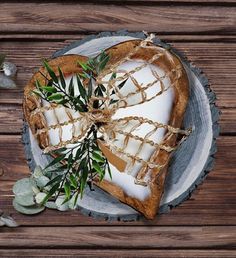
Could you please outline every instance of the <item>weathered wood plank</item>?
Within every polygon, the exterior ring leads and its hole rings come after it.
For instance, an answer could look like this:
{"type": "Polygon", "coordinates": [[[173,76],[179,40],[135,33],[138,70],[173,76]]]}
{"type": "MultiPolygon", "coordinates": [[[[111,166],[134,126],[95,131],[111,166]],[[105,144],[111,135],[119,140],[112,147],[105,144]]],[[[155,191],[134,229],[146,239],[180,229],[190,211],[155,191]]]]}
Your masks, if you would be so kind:
{"type": "MultiPolygon", "coordinates": [[[[153,4],[161,4],[170,3],[174,5],[174,4],[179,3],[185,3],[183,4],[189,3],[193,4],[195,3],[206,4],[212,3],[216,5],[217,4],[221,4],[223,5],[229,3],[236,3],[236,1],[234,0],[224,0],[226,1],[218,0],[128,0],[124,1],[127,3],[142,4],[146,4],[146,5],[150,3],[153,4]]],[[[98,2],[103,3],[112,3],[112,4],[121,2],[118,0],[101,0],[98,2]]],[[[85,0],[83,1],[87,3],[90,2],[96,2],[95,0],[91,0],[87,1],[85,0]]]]}
{"type": "MultiPolygon", "coordinates": [[[[34,33],[23,33],[19,32],[16,34],[0,34],[0,40],[3,41],[10,41],[8,40],[17,41],[32,42],[36,41],[59,42],[66,40],[78,40],[82,38],[91,34],[90,32],[86,34],[83,33],[73,34],[68,33],[64,34],[50,34],[46,33],[42,34],[34,33]]],[[[219,42],[224,43],[235,43],[236,41],[236,35],[201,35],[201,37],[198,35],[179,34],[175,35],[165,34],[158,33],[158,36],[163,40],[170,42],[210,42],[214,43],[219,42]]]]}
{"type": "MultiPolygon", "coordinates": [[[[216,164],[215,168],[208,176],[202,185],[199,186],[190,199],[182,204],[177,208],[172,210],[170,213],[159,216],[153,221],[147,222],[146,220],[142,221],[127,223],[134,225],[143,225],[141,224],[155,225],[236,225],[236,219],[235,215],[236,209],[236,201],[235,197],[236,191],[235,183],[236,177],[236,162],[235,158],[236,152],[236,137],[221,137],[218,141],[218,152],[216,156],[216,164]]],[[[97,220],[82,215],[78,212],[71,212],[61,213],[53,210],[49,210],[37,216],[25,216],[16,212],[12,206],[12,187],[15,181],[25,176],[29,175],[29,170],[25,161],[23,150],[23,146],[21,145],[19,136],[0,136],[0,171],[4,170],[4,174],[1,178],[0,183],[0,205],[2,209],[12,214],[15,219],[22,225],[101,225],[107,225],[107,221],[97,220]]],[[[120,222],[109,222],[110,225],[123,224],[120,222]]]]}
{"type": "Polygon", "coordinates": [[[116,30],[125,28],[133,31],[142,29],[150,31],[155,31],[160,33],[179,34],[185,33],[190,34],[235,34],[235,13],[236,7],[232,6],[214,6],[201,5],[197,6],[187,5],[163,5],[119,5],[93,4],[77,3],[73,2],[73,4],[67,3],[2,3],[0,9],[0,24],[1,22],[0,32],[9,33],[26,32],[24,33],[35,32],[41,33],[47,32],[60,34],[70,32],[78,33],[91,31],[116,30]],[[48,16],[48,11],[53,10],[48,16]],[[66,13],[71,15],[61,15],[66,13]]]}
{"type": "MultiPolygon", "coordinates": [[[[25,156],[23,148],[23,144],[21,142],[21,135],[0,135],[0,170],[4,171],[3,177],[2,175],[1,180],[17,180],[23,176],[28,175],[29,171],[25,158],[25,156]],[[14,155],[11,154],[14,153],[14,155]]],[[[226,177],[230,180],[236,176],[235,172],[236,162],[235,155],[236,157],[236,137],[221,136],[217,141],[218,151],[216,154],[216,160],[215,173],[220,177],[219,180],[222,180],[221,176],[226,177]]]]}
{"type": "MultiPolygon", "coordinates": [[[[173,46],[185,53],[188,59],[192,61],[206,73],[210,81],[213,90],[216,92],[218,99],[217,104],[221,107],[230,108],[236,108],[235,95],[236,97],[236,89],[235,85],[236,77],[235,71],[236,67],[236,43],[229,44],[225,43],[184,43],[174,43],[173,46]]],[[[50,57],[53,52],[69,44],[72,40],[68,41],[60,42],[18,42],[20,41],[1,42],[0,45],[1,51],[8,55],[8,59],[16,64],[19,70],[16,82],[18,86],[18,90],[0,90],[0,103],[21,103],[23,95],[22,91],[25,84],[29,80],[33,72],[42,64],[42,59],[50,57]]]]}
{"type": "Polygon", "coordinates": [[[120,249],[116,250],[112,249],[66,249],[58,249],[58,247],[56,251],[57,255],[55,256],[55,249],[22,249],[18,250],[10,249],[0,249],[0,255],[5,258],[14,257],[28,257],[32,258],[36,257],[58,257],[62,258],[81,257],[94,257],[99,258],[114,257],[131,258],[129,257],[157,258],[169,258],[187,257],[210,258],[208,257],[220,258],[224,257],[231,258],[229,257],[235,258],[235,250],[227,250],[208,249],[204,250],[196,249],[185,249],[167,250],[146,250],[148,249],[140,250],[136,250],[120,249]]]}
{"type": "Polygon", "coordinates": [[[9,104],[5,105],[0,105],[0,134],[14,134],[18,133],[19,135],[22,131],[23,121],[23,114],[22,107],[21,105],[13,104],[9,104]]]}
{"type": "Polygon", "coordinates": [[[154,248],[201,248],[207,247],[208,248],[231,248],[235,247],[236,226],[227,227],[223,226],[210,226],[188,227],[176,226],[178,227],[145,227],[115,226],[111,227],[107,226],[96,227],[90,226],[85,226],[81,227],[22,227],[14,229],[2,228],[3,236],[0,240],[0,247],[23,247],[30,245],[31,248],[64,247],[68,248],[74,246],[78,248],[124,248],[131,249],[154,248]]]}
{"type": "MultiPolygon", "coordinates": [[[[0,134],[21,134],[23,125],[23,119],[22,121],[23,116],[22,105],[20,104],[0,104],[0,134]]],[[[236,108],[229,109],[225,108],[222,108],[221,111],[222,112],[219,123],[221,128],[221,134],[225,134],[223,135],[229,134],[236,133],[236,108]]]]}

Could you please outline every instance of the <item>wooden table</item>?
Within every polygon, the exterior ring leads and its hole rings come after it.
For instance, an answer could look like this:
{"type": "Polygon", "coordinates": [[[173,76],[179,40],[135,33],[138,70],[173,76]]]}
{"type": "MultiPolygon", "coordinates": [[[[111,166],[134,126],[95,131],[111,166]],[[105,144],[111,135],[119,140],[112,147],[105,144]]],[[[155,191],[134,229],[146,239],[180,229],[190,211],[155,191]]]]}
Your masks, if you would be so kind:
{"type": "Polygon", "coordinates": [[[57,255],[63,257],[91,256],[100,257],[203,257],[236,257],[236,100],[236,0],[214,0],[206,1],[198,0],[126,1],[83,1],[79,3],[67,1],[63,4],[59,2],[45,3],[41,1],[20,4],[16,2],[0,3],[0,52],[6,53],[9,60],[18,65],[17,90],[0,90],[0,174],[4,174],[0,178],[0,208],[10,213],[22,227],[16,228],[0,228],[0,257],[41,257],[57,255]],[[113,31],[124,28],[134,32],[144,30],[156,33],[161,39],[166,41],[182,52],[206,73],[218,98],[217,103],[222,113],[220,121],[221,129],[216,157],[216,165],[203,184],[199,186],[190,199],[167,214],[159,216],[153,221],[123,222],[109,222],[84,216],[78,212],[61,212],[50,210],[36,216],[25,216],[18,213],[12,208],[12,186],[16,180],[28,175],[29,171],[25,158],[21,141],[22,125],[22,102],[24,85],[41,63],[42,58],[48,58],[55,51],[75,40],[82,39],[85,35],[108,30],[113,31]]]}

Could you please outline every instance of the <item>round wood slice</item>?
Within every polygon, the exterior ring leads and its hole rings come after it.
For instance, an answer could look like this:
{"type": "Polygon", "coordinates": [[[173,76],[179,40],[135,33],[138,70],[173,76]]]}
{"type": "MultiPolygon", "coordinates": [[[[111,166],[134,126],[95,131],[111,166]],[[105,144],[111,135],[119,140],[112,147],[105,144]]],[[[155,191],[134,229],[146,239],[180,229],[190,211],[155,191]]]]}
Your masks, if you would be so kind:
{"type": "MultiPolygon", "coordinates": [[[[177,206],[185,200],[189,198],[192,192],[204,179],[207,174],[212,168],[214,159],[213,156],[216,151],[216,144],[215,140],[219,133],[219,127],[217,122],[219,117],[219,111],[215,105],[215,95],[208,85],[208,81],[201,71],[185,59],[182,54],[178,52],[168,45],[155,38],[154,43],[170,50],[180,57],[188,75],[190,86],[190,97],[188,107],[184,119],[184,128],[191,128],[194,130],[185,142],[184,142],[172,156],[166,180],[165,188],[160,207],[159,213],[163,213],[167,212],[173,207],[177,206]]],[[[134,220],[140,217],[139,213],[133,209],[115,199],[111,196],[98,188],[93,191],[86,189],[83,199],[78,201],[78,209],[89,216],[100,217],[110,220],[114,219],[119,220],[134,220]]],[[[79,54],[92,57],[96,56],[102,50],[110,47],[121,42],[137,38],[145,38],[144,33],[129,33],[126,31],[121,31],[113,33],[106,32],[90,36],[80,41],[75,42],[61,50],[57,51],[52,57],[68,54],[79,54]]],[[[27,124],[25,124],[23,136],[27,158],[32,171],[36,165],[44,166],[49,162],[48,159],[42,152],[37,143],[32,136],[27,124]]]]}

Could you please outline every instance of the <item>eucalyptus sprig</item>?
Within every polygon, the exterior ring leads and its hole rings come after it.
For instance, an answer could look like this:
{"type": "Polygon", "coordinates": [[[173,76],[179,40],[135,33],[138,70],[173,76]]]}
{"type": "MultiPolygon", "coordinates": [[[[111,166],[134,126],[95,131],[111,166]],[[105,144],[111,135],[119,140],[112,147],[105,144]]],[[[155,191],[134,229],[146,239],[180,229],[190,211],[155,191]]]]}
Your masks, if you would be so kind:
{"type": "Polygon", "coordinates": [[[14,80],[13,80],[17,72],[17,68],[15,64],[12,63],[5,60],[6,59],[6,55],[0,53],[0,89],[2,88],[7,89],[11,89],[16,88],[16,84],[15,84],[14,80]]]}
{"type": "MultiPolygon", "coordinates": [[[[83,197],[84,190],[87,184],[93,191],[93,186],[94,178],[98,177],[101,182],[103,180],[106,172],[112,177],[110,166],[108,161],[99,148],[97,142],[97,130],[101,124],[95,122],[91,127],[82,141],[78,142],[71,147],[67,146],[50,152],[50,156],[54,157],[50,163],[42,170],[33,174],[29,180],[23,179],[17,182],[13,190],[16,197],[13,204],[16,209],[22,213],[33,214],[43,211],[45,207],[56,208],[60,210],[65,210],[67,206],[73,208],[77,202],[78,197],[83,197]],[[26,196],[20,193],[27,188],[26,196]],[[22,184],[28,187],[21,188],[22,184]]],[[[82,73],[72,76],[68,85],[61,69],[58,66],[58,77],[46,60],[44,63],[46,74],[40,72],[44,79],[44,84],[37,79],[35,83],[36,89],[32,92],[48,102],[60,104],[67,108],[71,108],[79,112],[88,112],[88,106],[91,96],[101,97],[107,95],[106,87],[102,84],[98,84],[96,81],[97,76],[105,69],[110,57],[105,52],[101,52],[101,54],[94,58],[89,58],[86,63],[78,62],[82,69],[82,73]],[[76,87],[78,90],[78,95],[76,92],[76,87]]],[[[102,109],[104,101],[96,99],[93,103],[93,109],[102,109]]],[[[124,86],[127,80],[125,80],[117,86],[120,90],[124,86]]],[[[113,104],[117,102],[116,98],[111,99],[109,104],[113,104]]],[[[110,80],[116,78],[116,74],[112,73],[110,80]]],[[[110,94],[115,96],[114,89],[110,94]]]]}

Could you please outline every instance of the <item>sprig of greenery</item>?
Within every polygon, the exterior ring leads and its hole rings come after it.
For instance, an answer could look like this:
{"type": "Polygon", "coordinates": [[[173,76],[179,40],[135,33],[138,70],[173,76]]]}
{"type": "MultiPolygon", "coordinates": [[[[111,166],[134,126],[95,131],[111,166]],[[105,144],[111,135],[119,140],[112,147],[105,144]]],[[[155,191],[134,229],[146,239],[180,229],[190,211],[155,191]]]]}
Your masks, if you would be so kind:
{"type": "MultiPolygon", "coordinates": [[[[96,78],[106,66],[110,58],[108,54],[103,51],[101,54],[94,58],[90,58],[85,63],[78,61],[78,65],[82,67],[83,71],[79,74],[77,74],[70,79],[69,86],[67,87],[63,73],[59,66],[58,69],[59,78],[55,73],[46,60],[44,62],[44,66],[46,71],[49,77],[41,72],[41,74],[45,80],[45,83],[43,84],[37,79],[35,83],[36,89],[32,91],[43,99],[47,101],[56,103],[75,110],[81,112],[88,112],[88,104],[90,99],[92,95],[96,97],[103,97],[107,94],[106,91],[106,87],[102,84],[96,84],[96,78]],[[78,85],[79,94],[75,94],[75,89],[78,85]],[[75,81],[76,79],[77,86],[75,86],[75,81]]],[[[94,109],[101,109],[105,101],[99,100],[94,100],[93,105],[94,109]]],[[[124,86],[127,80],[127,79],[116,86],[120,89],[124,86]]],[[[119,100],[114,98],[115,99],[111,99],[109,105],[115,104],[119,100]]],[[[112,73],[110,80],[114,79],[116,77],[116,73],[112,73]]],[[[114,89],[110,95],[115,95],[114,89]]]]}
{"type": "MultiPolygon", "coordinates": [[[[106,172],[107,171],[112,178],[110,167],[108,161],[99,148],[97,142],[97,130],[100,125],[99,123],[94,123],[83,140],[70,147],[58,149],[49,154],[56,156],[48,166],[43,171],[44,174],[48,174],[50,178],[41,190],[46,195],[40,204],[45,205],[52,200],[56,201],[61,196],[65,196],[62,205],[72,200],[75,205],[79,196],[82,198],[86,184],[89,185],[90,189],[93,190],[93,182],[95,177],[99,177],[100,182],[103,180],[106,172]]],[[[88,59],[86,63],[78,62],[82,69],[82,73],[74,75],[70,80],[69,85],[66,84],[66,80],[59,66],[58,71],[58,77],[47,61],[44,61],[44,66],[47,74],[41,73],[45,80],[43,85],[39,80],[36,80],[36,88],[33,92],[38,95],[43,99],[49,102],[57,103],[80,112],[87,112],[89,100],[93,96],[103,97],[106,93],[106,87],[102,84],[96,84],[96,78],[106,66],[109,60],[109,55],[102,51],[97,57],[88,59]],[[79,94],[76,95],[75,88],[78,87],[79,94]],[[77,85],[74,84],[76,80],[77,85]]],[[[100,100],[94,100],[93,105],[94,109],[101,109],[104,102],[100,100]]],[[[125,84],[127,79],[117,86],[120,90],[125,84]]],[[[116,74],[112,73],[110,80],[116,78],[116,74]]],[[[116,103],[118,100],[111,99],[110,104],[116,103]]],[[[111,95],[115,95],[115,91],[112,91],[111,95]]]]}
{"type": "MultiPolygon", "coordinates": [[[[106,171],[112,179],[110,166],[107,159],[99,148],[97,141],[97,131],[101,123],[95,122],[91,127],[82,141],[78,142],[71,147],[67,146],[53,151],[48,154],[55,157],[43,170],[38,166],[31,177],[22,179],[16,182],[13,188],[15,196],[13,203],[15,209],[24,214],[35,214],[43,211],[46,207],[51,208],[55,208],[61,211],[66,210],[75,206],[79,197],[83,197],[84,190],[87,184],[92,191],[95,176],[101,181],[103,181],[106,171]]],[[[74,75],[70,80],[68,85],[61,69],[58,66],[58,76],[46,60],[44,63],[46,74],[41,72],[44,82],[36,80],[35,84],[36,88],[33,93],[38,95],[43,99],[49,102],[60,104],[67,108],[71,108],[79,112],[88,112],[88,105],[92,96],[102,97],[106,96],[107,92],[106,87],[102,84],[97,83],[96,78],[106,66],[109,60],[109,55],[103,51],[97,57],[88,59],[86,63],[78,62],[82,69],[82,73],[74,75]],[[76,92],[76,87],[78,90],[78,95],[76,92]]],[[[92,103],[94,109],[102,109],[104,102],[101,100],[96,100],[92,103]]],[[[120,89],[124,86],[127,80],[116,86],[120,89]]],[[[118,101],[114,98],[110,100],[110,104],[114,104],[118,101]]],[[[110,80],[116,78],[116,73],[112,73],[110,80]]],[[[115,90],[112,90],[111,95],[116,95],[115,90]]]]}
{"type": "Polygon", "coordinates": [[[94,124],[87,134],[84,140],[78,143],[74,146],[70,148],[63,148],[53,151],[52,155],[53,154],[58,156],[44,169],[48,173],[52,173],[60,171],[63,171],[63,173],[52,179],[45,185],[45,187],[50,186],[51,188],[47,195],[43,201],[43,205],[51,198],[56,200],[60,194],[65,195],[65,202],[69,201],[73,196],[74,200],[74,204],[76,204],[79,194],[82,198],[86,184],[88,184],[91,190],[93,190],[93,180],[95,176],[99,176],[100,181],[103,180],[106,170],[111,175],[110,167],[108,161],[99,148],[97,144],[97,132],[94,124]],[[49,171],[48,169],[56,165],[59,165],[61,161],[65,161],[64,165],[61,165],[55,169],[49,171]]]}

